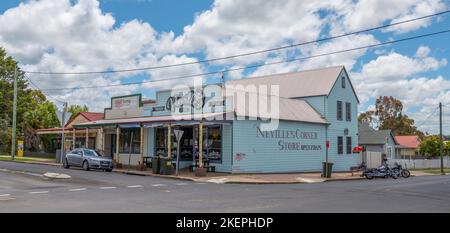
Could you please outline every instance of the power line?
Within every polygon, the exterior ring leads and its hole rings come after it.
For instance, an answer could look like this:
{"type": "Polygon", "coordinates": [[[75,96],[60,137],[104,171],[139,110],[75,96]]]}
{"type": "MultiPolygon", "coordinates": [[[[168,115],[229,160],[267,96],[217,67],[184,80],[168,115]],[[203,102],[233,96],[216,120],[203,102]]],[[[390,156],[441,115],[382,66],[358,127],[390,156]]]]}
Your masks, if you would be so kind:
{"type": "Polygon", "coordinates": [[[74,90],[83,89],[104,88],[122,86],[137,85],[146,83],[150,83],[166,81],[184,79],[188,78],[204,76],[216,74],[220,74],[224,72],[230,72],[261,67],[266,66],[279,64],[286,63],[303,60],[332,55],[344,53],[359,50],[377,47],[416,39],[433,36],[450,32],[450,28],[446,30],[440,31],[401,39],[389,41],[371,45],[364,46],[348,49],[320,54],[309,56],[283,60],[275,62],[258,64],[254,65],[235,68],[222,70],[218,71],[213,71],[204,73],[181,76],[163,79],[142,81],[126,83],[114,84],[97,86],[79,87],[60,88],[44,89],[44,91],[51,91],[74,90]]]}
{"type": "Polygon", "coordinates": [[[422,122],[421,120],[421,124],[419,124],[415,127],[418,128],[422,126],[426,123],[427,123],[427,120],[435,114],[439,108],[437,107],[436,107],[433,112],[426,117],[422,122]]]}
{"type": "Polygon", "coordinates": [[[196,64],[205,63],[242,57],[281,50],[322,42],[358,34],[377,30],[390,27],[412,22],[445,14],[450,13],[450,10],[440,12],[411,19],[397,22],[380,26],[357,31],[334,36],[311,41],[273,48],[251,52],[222,57],[202,60],[191,62],[180,63],[168,65],[157,66],[140,68],[115,70],[97,71],[75,72],[54,72],[32,71],[24,71],[24,72],[32,74],[62,75],[77,75],[98,74],[117,73],[130,72],[159,69],[175,67],[196,64]]]}
{"type": "Polygon", "coordinates": [[[55,101],[56,102],[65,103],[65,101],[63,101],[51,96],[46,93],[35,84],[25,73],[25,76],[24,76],[32,85],[33,86],[38,90],[40,91],[48,98],[55,101]]]}

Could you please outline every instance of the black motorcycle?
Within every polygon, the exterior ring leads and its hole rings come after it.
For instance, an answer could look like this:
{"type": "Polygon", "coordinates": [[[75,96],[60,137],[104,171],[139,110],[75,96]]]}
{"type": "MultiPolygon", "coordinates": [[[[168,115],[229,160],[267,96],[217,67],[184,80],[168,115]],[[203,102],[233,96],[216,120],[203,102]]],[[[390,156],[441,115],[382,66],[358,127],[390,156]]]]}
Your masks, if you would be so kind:
{"type": "Polygon", "coordinates": [[[392,169],[392,170],[396,175],[400,177],[400,176],[405,178],[409,178],[410,176],[411,175],[409,170],[405,168],[401,167],[403,166],[397,163],[395,163],[395,165],[392,169]]]}
{"type": "Polygon", "coordinates": [[[384,164],[377,168],[367,169],[363,171],[362,176],[363,176],[370,180],[374,178],[385,178],[392,177],[393,179],[397,179],[398,177],[398,175],[389,167],[387,163],[384,163],[384,164]]]}

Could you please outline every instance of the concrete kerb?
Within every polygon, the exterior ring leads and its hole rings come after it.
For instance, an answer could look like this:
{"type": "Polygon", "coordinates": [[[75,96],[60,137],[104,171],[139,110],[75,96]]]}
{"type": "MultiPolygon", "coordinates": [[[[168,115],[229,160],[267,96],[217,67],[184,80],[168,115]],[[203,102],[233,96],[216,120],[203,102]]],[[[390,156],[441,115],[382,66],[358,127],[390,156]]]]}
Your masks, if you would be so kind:
{"type": "MultiPolygon", "coordinates": [[[[362,180],[366,177],[355,177],[353,178],[336,178],[324,179],[316,181],[311,182],[307,182],[299,180],[291,181],[268,181],[264,180],[260,181],[247,181],[229,180],[225,180],[220,184],[280,184],[289,184],[312,183],[330,182],[337,181],[345,181],[362,180]]],[[[196,178],[180,176],[170,175],[162,175],[156,174],[137,171],[133,171],[118,169],[114,169],[113,172],[125,174],[130,175],[145,176],[149,176],[163,178],[182,180],[189,181],[205,183],[214,183],[216,182],[211,182],[204,178],[196,178]]],[[[53,163],[40,162],[30,161],[4,161],[7,162],[11,162],[32,164],[41,165],[58,166],[62,166],[61,164],[53,163]]],[[[437,175],[435,174],[426,174],[429,175],[437,175]]],[[[417,175],[411,175],[413,177],[417,175]]],[[[213,179],[215,178],[210,178],[213,179]]]]}

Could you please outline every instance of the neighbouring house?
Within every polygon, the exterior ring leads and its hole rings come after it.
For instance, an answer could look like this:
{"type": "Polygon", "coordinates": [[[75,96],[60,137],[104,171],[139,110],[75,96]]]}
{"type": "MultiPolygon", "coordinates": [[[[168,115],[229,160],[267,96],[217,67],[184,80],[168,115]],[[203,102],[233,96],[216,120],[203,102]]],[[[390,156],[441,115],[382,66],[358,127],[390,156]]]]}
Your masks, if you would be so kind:
{"type": "Polygon", "coordinates": [[[359,145],[365,147],[366,151],[375,152],[381,152],[383,156],[389,159],[393,159],[397,158],[396,151],[396,147],[399,145],[391,131],[392,130],[376,130],[371,127],[368,123],[360,123],[358,131],[359,145]]]}
{"type": "Polygon", "coordinates": [[[420,138],[416,135],[409,135],[407,136],[395,136],[395,138],[399,145],[396,148],[396,152],[399,158],[411,158],[420,155],[419,152],[419,147],[421,143],[421,142],[420,138]]]}
{"type": "MultiPolygon", "coordinates": [[[[103,140],[101,132],[97,129],[91,129],[87,128],[82,130],[76,130],[72,125],[83,123],[101,120],[104,118],[104,114],[95,112],[81,112],[76,115],[72,117],[66,124],[64,128],[65,140],[65,149],[70,150],[74,148],[79,148],[84,147],[88,148],[97,149],[101,148],[103,140]]],[[[61,142],[62,128],[48,128],[37,130],[37,135],[53,135],[51,142],[55,151],[47,151],[45,152],[55,153],[57,148],[58,150],[61,146],[61,142]]]]}
{"type": "MultiPolygon", "coordinates": [[[[179,156],[179,168],[187,168],[205,156],[211,164],[216,167],[216,171],[232,173],[259,173],[321,171],[323,162],[327,160],[334,163],[333,171],[347,171],[361,162],[360,157],[351,150],[358,144],[358,134],[357,116],[359,100],[347,72],[343,66],[327,68],[227,81],[217,84],[156,91],[156,101],[152,103],[143,102],[141,94],[112,97],[110,106],[105,109],[104,119],[83,123],[77,123],[74,127],[77,131],[96,130],[102,134],[101,148],[106,156],[112,157],[117,164],[136,166],[154,156],[171,157],[174,163],[179,156]],[[272,119],[279,121],[277,129],[266,130],[262,127],[267,121],[268,116],[260,112],[249,111],[249,105],[240,106],[237,102],[239,93],[249,96],[254,93],[252,88],[273,88],[273,85],[279,87],[279,114],[272,119]],[[174,130],[180,130],[184,132],[179,144],[176,139],[174,130]]],[[[273,98],[273,95],[268,95],[266,90],[263,98],[273,98]]]]}

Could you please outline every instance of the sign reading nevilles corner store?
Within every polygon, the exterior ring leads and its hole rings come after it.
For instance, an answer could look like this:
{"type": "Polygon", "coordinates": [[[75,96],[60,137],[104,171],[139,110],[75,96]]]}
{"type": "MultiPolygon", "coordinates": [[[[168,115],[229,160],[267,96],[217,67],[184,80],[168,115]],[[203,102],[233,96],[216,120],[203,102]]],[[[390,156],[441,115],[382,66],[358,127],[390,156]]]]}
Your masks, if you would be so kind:
{"type": "Polygon", "coordinates": [[[281,130],[267,131],[263,131],[257,126],[257,133],[256,137],[259,138],[276,139],[280,139],[277,144],[280,151],[302,150],[322,150],[322,146],[320,145],[309,144],[298,141],[293,140],[317,140],[318,136],[317,132],[304,132],[299,129],[293,130],[281,130]],[[285,140],[290,139],[292,140],[285,140]]]}

